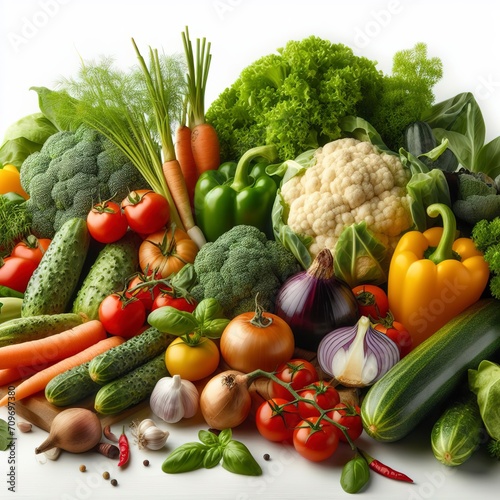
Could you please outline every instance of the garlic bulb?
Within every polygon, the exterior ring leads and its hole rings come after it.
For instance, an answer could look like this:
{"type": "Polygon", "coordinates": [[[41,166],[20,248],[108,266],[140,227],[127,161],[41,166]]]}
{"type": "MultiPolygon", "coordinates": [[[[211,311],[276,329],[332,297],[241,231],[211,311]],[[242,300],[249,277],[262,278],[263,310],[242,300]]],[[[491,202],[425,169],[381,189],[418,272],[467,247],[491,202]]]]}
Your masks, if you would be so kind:
{"type": "Polygon", "coordinates": [[[150,399],[150,406],[153,413],[160,418],[169,423],[174,423],[179,421],[183,418],[189,418],[195,415],[198,409],[199,401],[199,392],[195,385],[190,381],[181,379],[180,375],[175,375],[172,377],[163,377],[158,381],[153,390],[150,399]]]}
{"type": "Polygon", "coordinates": [[[152,419],[146,419],[142,421],[135,421],[131,423],[132,434],[136,439],[139,449],[147,448],[151,450],[159,450],[164,446],[169,436],[169,431],[164,431],[157,427],[155,423],[152,419]]]}

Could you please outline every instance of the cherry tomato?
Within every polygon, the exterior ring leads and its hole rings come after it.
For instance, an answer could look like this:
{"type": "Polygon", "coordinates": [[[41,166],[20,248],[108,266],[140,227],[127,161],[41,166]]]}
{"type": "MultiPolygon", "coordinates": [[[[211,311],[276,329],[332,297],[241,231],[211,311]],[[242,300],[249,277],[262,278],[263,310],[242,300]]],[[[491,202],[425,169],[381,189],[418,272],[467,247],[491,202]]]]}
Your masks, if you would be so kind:
{"type": "Polygon", "coordinates": [[[392,314],[389,313],[385,320],[374,325],[374,329],[385,334],[396,343],[399,349],[401,358],[405,357],[412,349],[413,345],[413,341],[411,335],[402,323],[393,320],[392,314]]]}
{"type": "Polygon", "coordinates": [[[146,311],[143,303],[136,298],[127,298],[120,294],[116,293],[107,296],[101,303],[99,309],[99,319],[108,333],[112,335],[117,335],[126,338],[130,338],[138,334],[145,322],[146,318],[146,311]]]}
{"type": "MultiPolygon", "coordinates": [[[[358,406],[348,405],[344,403],[340,403],[336,405],[336,409],[326,415],[339,424],[347,427],[347,432],[351,440],[354,441],[360,437],[363,431],[362,420],[360,414],[360,407],[358,406]]],[[[335,426],[333,426],[337,434],[340,441],[347,442],[347,439],[342,430],[335,426]]]]}
{"type": "Polygon", "coordinates": [[[389,311],[389,301],[386,292],[381,288],[376,285],[359,285],[353,288],[352,290],[358,304],[358,308],[360,315],[369,317],[372,321],[376,321],[381,318],[385,317],[389,311]]]}
{"type": "MultiPolygon", "coordinates": [[[[340,401],[340,396],[336,388],[325,381],[316,381],[300,390],[298,392],[300,396],[307,399],[315,402],[318,406],[324,410],[335,408],[340,401]]],[[[299,401],[298,406],[301,417],[306,418],[312,416],[319,416],[320,412],[310,403],[299,401]]]]}
{"type": "Polygon", "coordinates": [[[187,298],[183,297],[176,297],[174,292],[169,291],[165,291],[158,294],[155,298],[152,305],[152,310],[165,306],[170,306],[175,308],[181,311],[189,312],[193,312],[197,305],[196,301],[190,297],[187,298]]]}
{"type": "Polygon", "coordinates": [[[287,400],[280,398],[272,398],[262,403],[258,408],[255,415],[255,420],[258,431],[263,437],[271,441],[278,442],[288,441],[292,443],[294,429],[300,423],[302,419],[299,414],[297,405],[291,403],[287,400]]]}
{"type": "Polygon", "coordinates": [[[90,235],[97,241],[105,244],[115,242],[119,240],[126,234],[128,227],[128,222],[119,204],[109,201],[95,204],[87,215],[87,225],[90,235]]]}
{"type": "Polygon", "coordinates": [[[167,348],[165,354],[165,362],[167,369],[172,376],[177,374],[182,378],[193,382],[204,378],[214,373],[219,364],[220,358],[220,352],[215,342],[208,338],[202,337],[199,343],[191,345],[184,341],[182,337],[178,337],[171,342],[167,348]]]}
{"type": "MultiPolygon", "coordinates": [[[[298,358],[294,358],[279,365],[275,373],[276,377],[282,381],[291,385],[294,390],[298,390],[318,380],[318,374],[316,368],[307,360],[298,358]]],[[[288,390],[276,382],[273,382],[272,387],[272,392],[273,396],[282,398],[290,401],[294,399],[294,398],[288,390]]]]}
{"type": "Polygon", "coordinates": [[[170,217],[170,207],[166,198],[162,195],[151,190],[136,190],[130,192],[128,196],[122,201],[122,206],[130,228],[140,234],[148,235],[156,232],[165,227],[170,217]]]}
{"type": "Polygon", "coordinates": [[[294,431],[293,436],[293,444],[298,453],[310,461],[317,462],[325,460],[332,456],[338,447],[339,439],[334,425],[316,416],[301,420],[298,426],[294,431]]]}
{"type": "Polygon", "coordinates": [[[37,238],[33,235],[29,235],[27,238],[21,241],[15,245],[11,252],[10,257],[18,257],[26,259],[30,259],[34,261],[39,264],[44,254],[51,242],[51,239],[45,238],[37,238]]]}
{"type": "Polygon", "coordinates": [[[33,260],[14,256],[9,256],[4,258],[0,258],[0,285],[8,287],[21,293],[25,292],[29,281],[31,277],[38,265],[38,263],[33,260]]]}
{"type": "Polygon", "coordinates": [[[134,296],[144,304],[146,311],[152,311],[153,302],[160,292],[160,285],[142,286],[131,292],[132,289],[139,285],[145,284],[149,281],[155,279],[153,275],[150,274],[146,276],[140,272],[129,281],[125,295],[128,297],[134,296]]]}

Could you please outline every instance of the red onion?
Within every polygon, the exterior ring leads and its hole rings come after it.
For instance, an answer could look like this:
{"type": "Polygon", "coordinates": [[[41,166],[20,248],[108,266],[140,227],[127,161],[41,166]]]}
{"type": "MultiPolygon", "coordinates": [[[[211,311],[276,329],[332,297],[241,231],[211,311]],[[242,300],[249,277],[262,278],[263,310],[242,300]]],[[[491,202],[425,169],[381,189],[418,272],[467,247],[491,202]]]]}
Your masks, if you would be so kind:
{"type": "Polygon", "coordinates": [[[323,249],[318,254],[307,271],[300,272],[287,279],[279,290],[276,298],[275,313],[287,322],[293,331],[296,346],[307,350],[316,351],[320,341],[328,333],[334,329],[342,326],[353,325],[359,317],[357,301],[349,285],[335,276],[332,255],[329,249],[323,249]]]}
{"type": "Polygon", "coordinates": [[[323,338],[319,345],[317,353],[318,362],[322,370],[334,378],[343,385],[349,387],[365,387],[373,384],[400,360],[399,347],[389,337],[373,328],[368,317],[362,316],[355,326],[339,328],[331,332],[323,338]]]}

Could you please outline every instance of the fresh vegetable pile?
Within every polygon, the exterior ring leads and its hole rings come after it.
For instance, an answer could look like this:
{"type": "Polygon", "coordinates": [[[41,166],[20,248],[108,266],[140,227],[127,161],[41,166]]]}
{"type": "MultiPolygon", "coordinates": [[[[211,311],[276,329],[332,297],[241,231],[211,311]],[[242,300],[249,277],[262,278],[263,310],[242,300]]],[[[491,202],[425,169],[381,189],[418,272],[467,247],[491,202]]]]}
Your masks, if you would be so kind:
{"type": "Polygon", "coordinates": [[[365,489],[372,471],[397,481],[413,482],[409,476],[382,463],[361,448],[361,437],[387,443],[405,438],[426,418],[436,418],[427,442],[438,462],[457,468],[484,445],[493,461],[500,459],[499,367],[500,337],[500,157],[497,138],[485,145],[485,126],[478,103],[468,92],[434,104],[433,87],[442,76],[441,60],[428,56],[425,44],[395,53],[392,73],[384,76],[373,61],[355,56],[350,48],[313,36],[286,46],[254,62],[206,110],[205,93],[212,54],[205,38],[193,44],[187,28],[182,34],[183,59],[149,47],[146,59],[132,39],[139,65],[129,69],[117,68],[111,57],[84,63],[76,76],[65,78],[57,91],[35,86],[41,111],[12,125],[0,150],[0,387],[9,386],[9,395],[0,394],[0,406],[35,396],[62,410],[36,453],[99,451],[125,468],[133,449],[126,434],[133,436],[140,451],[161,450],[178,422],[200,415],[209,429],[199,429],[198,442],[187,442],[166,455],[161,470],[168,475],[221,465],[232,474],[259,475],[264,472],[247,445],[233,438],[232,430],[248,421],[264,439],[291,447],[307,461],[328,463],[339,447],[348,447],[349,459],[337,470],[341,487],[349,494],[365,489]],[[118,436],[101,427],[96,415],[116,415],[148,405],[152,417],[133,423],[118,436]]]}

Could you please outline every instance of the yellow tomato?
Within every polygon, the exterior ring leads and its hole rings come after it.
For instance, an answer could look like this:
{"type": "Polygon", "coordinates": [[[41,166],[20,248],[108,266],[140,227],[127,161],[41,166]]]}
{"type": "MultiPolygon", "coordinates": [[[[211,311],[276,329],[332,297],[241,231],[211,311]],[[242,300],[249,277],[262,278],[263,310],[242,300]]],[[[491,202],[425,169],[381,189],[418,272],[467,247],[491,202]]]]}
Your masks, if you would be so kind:
{"type": "Polygon", "coordinates": [[[198,344],[191,345],[187,343],[180,337],[174,340],[168,347],[165,354],[165,361],[166,367],[171,376],[178,374],[183,379],[191,381],[195,381],[200,380],[214,373],[219,364],[220,356],[219,350],[216,344],[210,339],[203,337],[198,344]]]}
{"type": "Polygon", "coordinates": [[[23,189],[20,182],[20,176],[19,171],[14,165],[6,164],[0,171],[0,194],[4,194],[10,192],[14,192],[22,196],[27,200],[29,196],[23,189]]]}

